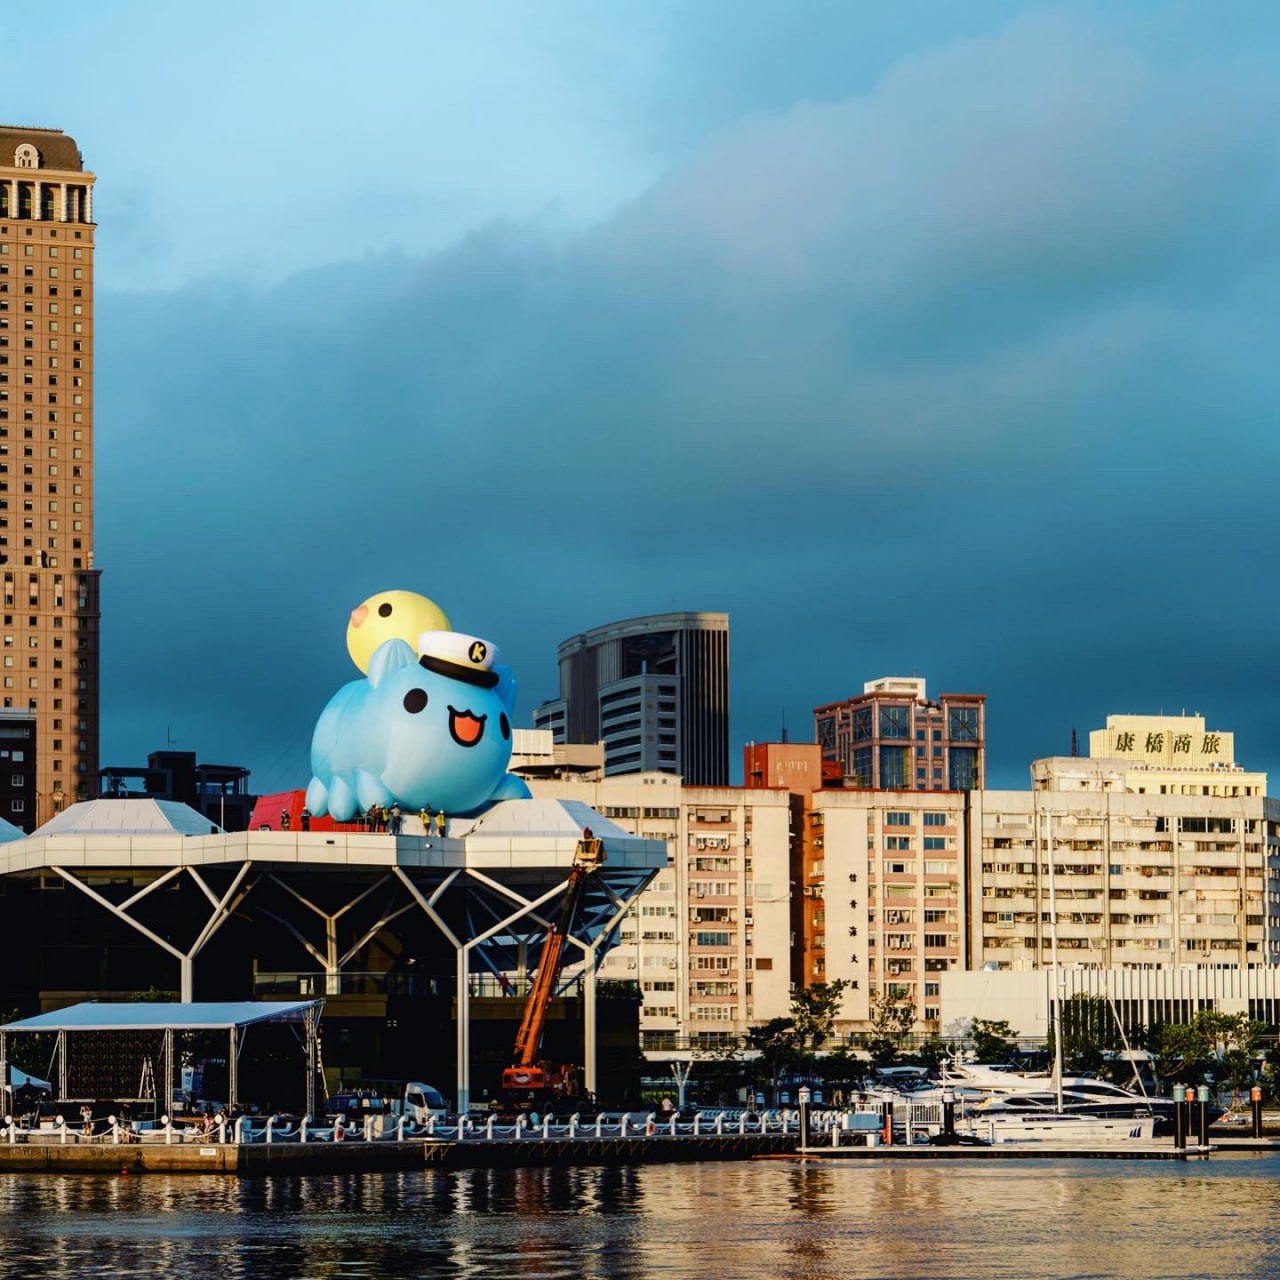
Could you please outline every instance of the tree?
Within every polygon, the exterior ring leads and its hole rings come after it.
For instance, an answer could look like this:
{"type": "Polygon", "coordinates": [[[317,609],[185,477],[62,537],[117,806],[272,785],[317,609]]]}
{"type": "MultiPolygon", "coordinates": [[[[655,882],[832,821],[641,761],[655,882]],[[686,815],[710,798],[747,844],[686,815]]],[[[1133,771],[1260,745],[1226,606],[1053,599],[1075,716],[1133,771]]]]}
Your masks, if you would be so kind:
{"type": "Polygon", "coordinates": [[[872,1002],[870,1011],[871,1035],[867,1045],[873,1067],[890,1066],[899,1056],[902,1044],[913,1028],[916,1018],[915,1007],[911,1002],[881,992],[872,1002]]]}
{"type": "Polygon", "coordinates": [[[1198,1085],[1208,1078],[1236,1089],[1248,1087],[1253,1078],[1255,1049],[1264,1024],[1251,1020],[1246,1014],[1225,1014],[1212,1009],[1201,1009],[1188,1024],[1163,1024],[1156,1028],[1153,1043],[1164,1077],[1198,1085]]]}
{"type": "Polygon", "coordinates": [[[799,1045],[816,1053],[831,1036],[844,992],[849,985],[847,979],[816,983],[806,987],[791,986],[791,1017],[799,1045]]]}
{"type": "Polygon", "coordinates": [[[937,1072],[950,1055],[947,1046],[938,1035],[934,1034],[928,1037],[912,1054],[908,1055],[914,1063],[937,1072]]]}
{"type": "Polygon", "coordinates": [[[798,1038],[793,1018],[778,1017],[758,1026],[750,1028],[747,1034],[748,1048],[757,1051],[756,1069],[753,1074],[756,1081],[768,1083],[775,1097],[781,1076],[795,1065],[799,1058],[798,1038]]]}
{"type": "Polygon", "coordinates": [[[967,1046],[978,1063],[1003,1063],[1013,1056],[1017,1048],[1013,1030],[1007,1020],[987,1020],[975,1018],[971,1020],[965,1036],[967,1046]]]}
{"type": "Polygon", "coordinates": [[[716,1102],[723,1105],[738,1095],[738,1091],[748,1083],[745,1064],[738,1046],[732,1042],[695,1050],[698,1097],[705,1102],[716,1102]]]}

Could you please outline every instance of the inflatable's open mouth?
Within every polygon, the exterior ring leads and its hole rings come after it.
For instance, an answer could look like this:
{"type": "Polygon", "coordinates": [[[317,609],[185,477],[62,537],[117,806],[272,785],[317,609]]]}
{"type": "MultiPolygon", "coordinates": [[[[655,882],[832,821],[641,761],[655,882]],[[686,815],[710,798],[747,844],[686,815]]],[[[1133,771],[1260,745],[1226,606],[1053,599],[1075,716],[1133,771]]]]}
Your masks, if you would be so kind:
{"type": "Polygon", "coordinates": [[[476,717],[468,711],[459,711],[449,705],[449,730],[455,742],[464,747],[473,747],[479,743],[483,735],[487,716],[476,717]]]}

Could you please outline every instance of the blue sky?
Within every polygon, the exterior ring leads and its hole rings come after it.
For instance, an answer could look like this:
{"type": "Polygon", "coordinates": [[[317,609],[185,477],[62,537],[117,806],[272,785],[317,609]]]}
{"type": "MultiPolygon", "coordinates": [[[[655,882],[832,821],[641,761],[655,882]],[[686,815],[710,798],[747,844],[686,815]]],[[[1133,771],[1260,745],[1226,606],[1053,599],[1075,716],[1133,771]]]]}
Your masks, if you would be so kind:
{"type": "Polygon", "coordinates": [[[438,598],[460,627],[496,641],[521,678],[521,717],[556,690],[555,643],[576,631],[627,615],[690,607],[731,613],[733,743],[810,730],[810,709],[884,674],[925,674],[932,690],[986,691],[992,783],[1026,786],[1027,765],[1117,712],[1201,711],[1251,766],[1280,770],[1274,686],[1279,625],[1267,590],[1275,553],[1280,179],[1276,19],[1264,4],[743,3],[179,5],[75,0],[47,11],[0,14],[6,120],[66,128],[98,175],[97,548],[104,575],[103,763],[133,763],[171,737],[206,760],[248,763],[261,790],[304,784],[314,717],[350,671],[342,639],[348,610],[374,590],[404,586],[438,598]]]}

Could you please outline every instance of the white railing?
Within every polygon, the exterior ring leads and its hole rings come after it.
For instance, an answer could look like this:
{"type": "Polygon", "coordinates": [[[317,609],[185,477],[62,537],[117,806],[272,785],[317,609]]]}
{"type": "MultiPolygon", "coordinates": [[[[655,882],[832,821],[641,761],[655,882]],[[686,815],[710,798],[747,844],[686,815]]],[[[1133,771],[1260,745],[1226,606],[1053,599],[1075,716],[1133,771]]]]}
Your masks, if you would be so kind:
{"type": "MultiPolygon", "coordinates": [[[[676,1114],[640,1113],[601,1113],[589,1119],[574,1115],[560,1121],[549,1115],[517,1115],[512,1122],[502,1122],[496,1114],[443,1120],[433,1116],[423,1125],[401,1116],[370,1116],[357,1120],[242,1115],[231,1121],[221,1115],[210,1129],[203,1124],[176,1124],[166,1115],[158,1121],[130,1122],[115,1116],[72,1128],[63,1117],[35,1128],[23,1127],[14,1117],[5,1117],[0,1132],[0,1143],[29,1144],[261,1145],[354,1142],[368,1144],[436,1141],[453,1142],[488,1142],[574,1141],[611,1138],[699,1138],[729,1136],[798,1134],[799,1113],[768,1111],[758,1113],[726,1109],[682,1119],[676,1114]]],[[[841,1112],[811,1112],[811,1127],[829,1128],[841,1112]]]]}

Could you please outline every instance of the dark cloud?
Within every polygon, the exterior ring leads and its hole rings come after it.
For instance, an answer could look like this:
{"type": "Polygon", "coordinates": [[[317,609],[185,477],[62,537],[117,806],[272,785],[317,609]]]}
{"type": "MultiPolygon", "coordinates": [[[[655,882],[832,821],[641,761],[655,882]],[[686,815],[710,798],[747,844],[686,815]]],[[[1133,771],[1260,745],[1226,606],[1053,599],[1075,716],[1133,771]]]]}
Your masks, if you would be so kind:
{"type": "Polygon", "coordinates": [[[425,261],[381,256],[296,276],[269,291],[203,285],[166,295],[104,296],[99,307],[99,540],[106,618],[105,757],[138,756],[172,734],[207,757],[249,762],[262,789],[304,782],[311,724],[347,668],[345,613],[373,590],[400,585],[434,595],[462,627],[494,638],[522,676],[522,714],[555,691],[554,645],[570,633],[618,617],[673,608],[727,609],[732,614],[735,741],[806,731],[810,709],[885,673],[928,675],[932,688],[989,692],[992,780],[1023,786],[1030,757],[1060,750],[1110,712],[1200,708],[1253,766],[1276,768],[1272,619],[1262,577],[1278,542],[1269,482],[1276,463],[1276,362],[1267,358],[1277,292],[1276,88],[1244,58],[1205,69],[1099,21],[1054,11],[902,61],[862,96],[791,106],[731,127],[610,220],[569,243],[550,243],[522,225],[498,224],[425,261]]]}

